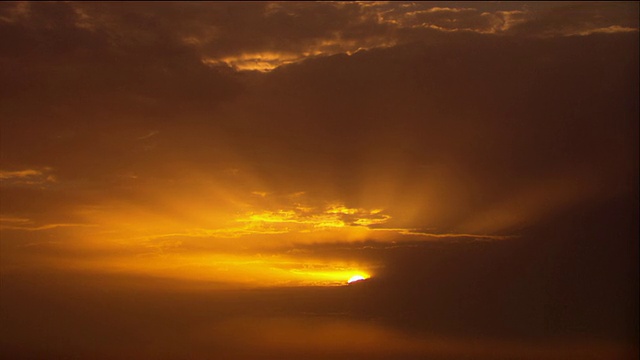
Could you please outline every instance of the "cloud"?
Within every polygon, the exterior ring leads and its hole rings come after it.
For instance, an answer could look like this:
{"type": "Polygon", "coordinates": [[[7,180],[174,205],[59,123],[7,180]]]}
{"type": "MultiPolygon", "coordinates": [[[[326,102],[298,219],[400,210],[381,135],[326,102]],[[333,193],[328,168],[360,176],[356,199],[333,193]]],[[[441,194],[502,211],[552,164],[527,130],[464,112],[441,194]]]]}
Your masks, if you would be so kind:
{"type": "MultiPolygon", "coordinates": [[[[106,46],[121,54],[132,50],[139,54],[142,47],[156,52],[171,47],[175,54],[195,54],[206,64],[222,64],[238,70],[269,71],[280,66],[315,57],[339,54],[351,54],[361,50],[387,47],[412,41],[438,39],[438,33],[463,31],[484,34],[514,34],[520,36],[562,36],[600,32],[633,31],[639,27],[628,15],[634,4],[567,5],[553,4],[534,6],[523,4],[516,6],[501,4],[475,4],[471,7],[459,6],[438,7],[427,3],[337,3],[328,2],[319,4],[287,3],[243,4],[236,3],[202,4],[156,4],[152,7],[128,4],[77,4],[40,6],[35,4],[6,6],[5,24],[29,24],[33,27],[36,19],[55,29],[55,22],[65,21],[66,37],[78,39],[92,37],[100,41],[92,46],[106,46]],[[49,19],[41,9],[49,8],[49,19]],[[564,23],[558,19],[572,19],[564,23]]],[[[71,41],[65,46],[75,46],[71,41]]]]}
{"type": "Polygon", "coordinates": [[[36,169],[13,170],[15,171],[0,170],[0,182],[4,185],[39,185],[56,182],[56,177],[51,174],[52,169],[46,167],[40,170],[36,169]]]}
{"type": "Polygon", "coordinates": [[[24,19],[29,16],[29,2],[16,2],[11,4],[7,4],[0,9],[1,16],[0,17],[0,21],[8,23],[15,23],[20,21],[24,19]]]}
{"type": "MultiPolygon", "coordinates": [[[[88,227],[96,225],[77,223],[79,224],[66,223],[52,224],[48,224],[40,225],[36,226],[31,224],[27,225],[23,225],[22,221],[17,225],[13,225],[14,221],[8,221],[2,220],[1,222],[9,223],[8,225],[0,224],[0,229],[5,230],[14,230],[35,231],[39,231],[71,227],[88,227]]],[[[23,222],[31,222],[31,220],[27,220],[23,222]]]]}
{"type": "Polygon", "coordinates": [[[245,223],[249,225],[256,224],[268,223],[276,226],[281,225],[296,224],[303,225],[302,231],[331,227],[360,226],[365,226],[384,223],[391,219],[389,215],[383,213],[383,209],[375,209],[369,210],[345,207],[342,203],[334,203],[318,208],[302,204],[298,204],[286,210],[268,211],[257,213],[250,212],[237,218],[236,222],[245,223]]]}
{"type": "MultiPolygon", "coordinates": [[[[167,285],[178,285],[146,278],[135,278],[125,282],[115,276],[76,275],[65,279],[56,274],[45,277],[22,275],[3,278],[3,306],[9,311],[4,324],[14,330],[5,335],[4,353],[39,357],[45,355],[85,355],[106,359],[131,354],[131,348],[140,343],[149,345],[135,350],[136,356],[147,358],[178,357],[186,351],[199,358],[215,353],[228,359],[263,358],[299,358],[323,359],[328,356],[339,359],[404,358],[461,358],[488,359],[511,358],[527,359],[602,358],[630,358],[637,353],[637,347],[609,339],[542,338],[495,338],[485,333],[473,334],[448,334],[429,332],[415,332],[388,324],[380,317],[360,317],[349,313],[353,308],[365,312],[373,310],[377,298],[358,287],[314,289],[309,288],[212,291],[186,284],[172,292],[166,292],[167,285]],[[26,350],[21,346],[37,324],[43,339],[26,350]],[[63,346],[59,344],[70,333],[75,334],[74,344],[63,346]],[[75,306],[59,306],[69,299],[77,299],[75,306]],[[37,297],[40,301],[26,301],[23,292],[37,297]],[[43,315],[53,321],[41,322],[43,315]],[[135,291],[135,302],[131,297],[130,291],[135,291]],[[173,317],[177,312],[180,322],[173,317]]],[[[502,317],[499,321],[508,321],[510,317],[502,317]]],[[[402,311],[394,307],[386,310],[402,311]]]]}
{"type": "Polygon", "coordinates": [[[395,21],[401,28],[427,28],[446,32],[457,31],[478,32],[476,33],[491,34],[500,33],[507,30],[516,23],[525,21],[526,15],[525,11],[509,11],[483,12],[474,8],[446,8],[434,7],[428,9],[411,11],[399,16],[395,21]]]}
{"type": "Polygon", "coordinates": [[[638,11],[638,5],[633,3],[617,3],[607,4],[573,3],[533,12],[527,21],[520,22],[510,30],[513,34],[545,37],[587,35],[598,33],[637,32],[639,25],[637,17],[632,15],[638,11]]]}
{"type": "Polygon", "coordinates": [[[594,357],[619,358],[638,349],[629,336],[629,322],[637,306],[637,277],[638,57],[637,3],[397,3],[393,2],[249,3],[0,3],[0,187],[2,254],[2,314],[9,336],[1,346],[20,355],[74,357],[104,349],[107,358],[154,358],[185,354],[184,349],[219,354],[230,343],[229,357],[247,358],[246,354],[274,354],[274,358],[303,357],[305,344],[337,357],[491,357],[498,348],[506,358],[585,358],[591,347],[551,345],[537,353],[541,342],[573,337],[611,339],[621,357],[599,348],[594,357]],[[373,276],[356,286],[338,286],[357,272],[373,276]],[[49,343],[42,345],[32,333],[37,327],[49,343]],[[353,353],[348,338],[359,333],[366,336],[353,342],[353,353]],[[335,332],[345,335],[335,342],[328,338],[335,332]],[[255,316],[256,327],[240,317],[255,316]]]}
{"type": "Polygon", "coordinates": [[[0,223],[27,223],[31,221],[31,220],[26,218],[6,217],[2,216],[1,218],[0,216],[0,223]]]}
{"type": "MultiPolygon", "coordinates": [[[[178,42],[163,43],[137,33],[118,44],[120,37],[74,25],[77,15],[70,4],[51,5],[65,15],[58,18],[31,3],[34,12],[55,19],[53,33],[68,40],[70,47],[59,53],[50,48],[49,55],[70,60],[46,65],[25,54],[25,62],[34,62],[24,77],[9,78],[19,89],[39,77],[55,86],[33,98],[26,89],[5,99],[1,160],[15,170],[4,172],[3,184],[46,179],[55,170],[56,187],[45,193],[29,193],[24,189],[3,189],[3,215],[33,218],[40,224],[101,224],[114,229],[119,239],[145,239],[172,235],[196,238],[266,236],[343,229],[359,242],[374,233],[389,242],[393,236],[428,239],[463,236],[487,239],[519,235],[523,229],[578,204],[629,190],[633,163],[627,160],[634,146],[631,104],[635,93],[627,91],[636,63],[628,51],[635,39],[633,32],[590,37],[534,39],[524,36],[516,43],[509,38],[460,32],[446,35],[444,42],[407,44],[344,55],[320,57],[262,74],[239,74],[201,64],[199,50],[178,42]],[[156,60],[129,42],[149,40],[158,52],[173,54],[156,60]],[[106,42],[93,44],[105,52],[77,52],[87,35],[106,42]],[[307,191],[307,203],[274,195],[307,191]],[[73,87],[82,83],[93,84],[93,92],[73,87]],[[87,61],[100,53],[107,56],[98,63],[87,61]],[[151,60],[153,70],[138,66],[151,60]],[[63,72],[64,83],[52,78],[63,72]],[[183,95],[174,85],[190,89],[183,95]],[[120,80],[110,83],[111,74],[120,80]]],[[[135,21],[120,15],[124,5],[105,10],[104,26],[115,26],[124,33],[139,28],[144,34],[142,8],[131,7],[135,21]]],[[[155,26],[170,26],[161,20],[171,15],[162,5],[148,14],[155,26]]],[[[35,45],[48,33],[31,23],[32,31],[21,35],[35,45]]],[[[410,9],[449,16],[471,10],[410,9]]],[[[324,4],[326,12],[366,11],[349,5],[347,10],[324,4]]],[[[308,8],[275,11],[310,15],[308,8]]],[[[267,10],[257,6],[253,17],[267,10]]]]}
{"type": "Polygon", "coordinates": [[[29,170],[15,171],[0,171],[0,179],[22,178],[36,176],[41,176],[42,172],[41,171],[33,170],[27,169],[29,170]]]}
{"type": "Polygon", "coordinates": [[[137,138],[139,139],[137,140],[145,140],[155,136],[159,134],[159,131],[152,131],[148,133],[147,134],[137,138]]]}

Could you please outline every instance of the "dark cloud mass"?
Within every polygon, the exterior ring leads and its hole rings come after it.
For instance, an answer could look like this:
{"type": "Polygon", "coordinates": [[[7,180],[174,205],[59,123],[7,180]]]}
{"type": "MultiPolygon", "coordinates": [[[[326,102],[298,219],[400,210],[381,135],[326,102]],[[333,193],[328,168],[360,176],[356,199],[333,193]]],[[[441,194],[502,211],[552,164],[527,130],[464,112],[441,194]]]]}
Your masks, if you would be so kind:
{"type": "Polygon", "coordinates": [[[214,359],[630,359],[638,358],[638,97],[638,4],[629,2],[316,2],[100,2],[5,2],[0,5],[0,356],[13,359],[69,358],[214,359]],[[354,274],[368,279],[345,285],[354,274]]]}

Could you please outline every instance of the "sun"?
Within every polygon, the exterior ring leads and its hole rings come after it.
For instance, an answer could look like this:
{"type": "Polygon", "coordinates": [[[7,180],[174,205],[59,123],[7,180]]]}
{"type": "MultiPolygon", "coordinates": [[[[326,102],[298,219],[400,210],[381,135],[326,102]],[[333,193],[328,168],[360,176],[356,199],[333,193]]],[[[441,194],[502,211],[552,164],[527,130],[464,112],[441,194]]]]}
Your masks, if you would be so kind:
{"type": "Polygon", "coordinates": [[[349,284],[352,283],[360,281],[365,280],[365,279],[366,278],[361,275],[353,275],[348,281],[349,284]]]}

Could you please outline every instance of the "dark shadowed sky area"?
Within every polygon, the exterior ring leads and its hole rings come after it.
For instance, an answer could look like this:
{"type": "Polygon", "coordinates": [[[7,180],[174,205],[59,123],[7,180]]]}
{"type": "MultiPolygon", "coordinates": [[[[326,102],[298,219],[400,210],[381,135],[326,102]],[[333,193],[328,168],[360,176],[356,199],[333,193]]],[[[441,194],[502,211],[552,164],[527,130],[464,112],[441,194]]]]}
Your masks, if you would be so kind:
{"type": "Polygon", "coordinates": [[[0,14],[0,356],[9,359],[632,359],[638,358],[638,229],[639,7],[637,2],[66,2],[2,2],[0,14]],[[356,274],[366,280],[346,284],[356,274]]]}

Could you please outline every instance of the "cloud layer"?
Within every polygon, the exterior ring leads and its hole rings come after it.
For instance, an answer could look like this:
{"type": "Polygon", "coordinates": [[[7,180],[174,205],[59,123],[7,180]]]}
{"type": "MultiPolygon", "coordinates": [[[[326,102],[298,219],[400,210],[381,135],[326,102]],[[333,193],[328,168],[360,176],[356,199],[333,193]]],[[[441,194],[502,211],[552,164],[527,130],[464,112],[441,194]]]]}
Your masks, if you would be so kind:
{"type": "Polygon", "coordinates": [[[311,351],[320,358],[637,358],[637,319],[638,123],[638,3],[499,3],[381,2],[57,3],[11,2],[0,5],[0,249],[2,353],[25,357],[95,355],[97,349],[108,358],[177,358],[227,354],[229,359],[301,357],[311,351]],[[369,280],[346,286],[345,281],[355,274],[372,276],[369,280]]]}

